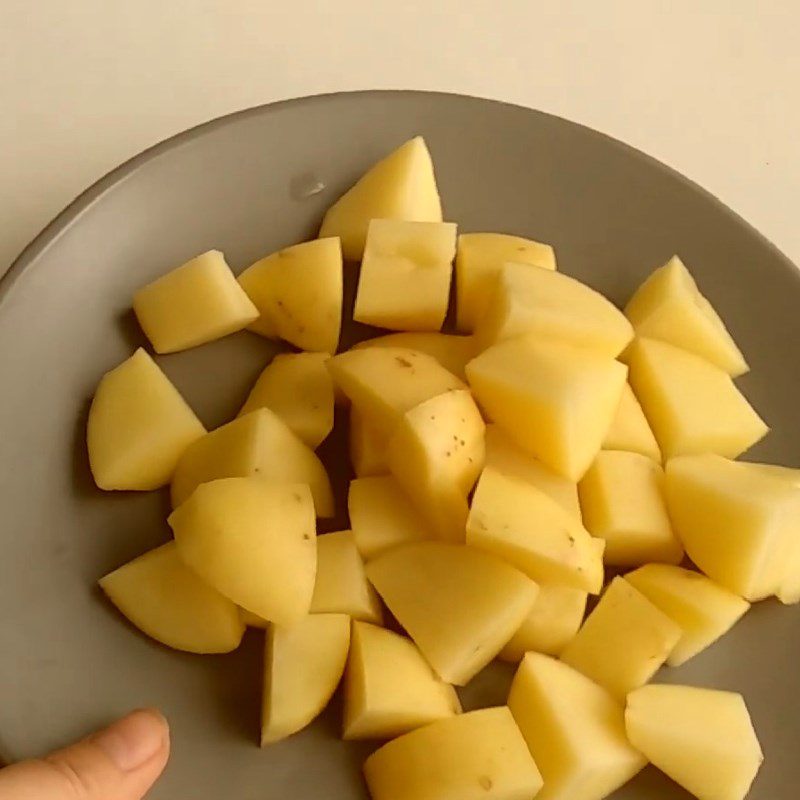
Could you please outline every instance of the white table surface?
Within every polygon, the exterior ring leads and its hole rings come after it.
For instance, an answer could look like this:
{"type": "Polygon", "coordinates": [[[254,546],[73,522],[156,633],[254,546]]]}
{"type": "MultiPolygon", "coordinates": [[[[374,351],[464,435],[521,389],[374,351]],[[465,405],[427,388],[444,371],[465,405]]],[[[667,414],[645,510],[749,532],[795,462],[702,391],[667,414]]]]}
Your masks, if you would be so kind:
{"type": "Polygon", "coordinates": [[[238,109],[293,96],[358,88],[405,88],[445,90],[502,99],[552,112],[613,135],[666,162],[712,191],[758,228],[792,259],[800,264],[800,61],[798,0],[549,0],[147,0],[0,0],[0,102],[0,273],[42,227],[77,194],[113,167],[150,145],[195,124],[238,109]]]}

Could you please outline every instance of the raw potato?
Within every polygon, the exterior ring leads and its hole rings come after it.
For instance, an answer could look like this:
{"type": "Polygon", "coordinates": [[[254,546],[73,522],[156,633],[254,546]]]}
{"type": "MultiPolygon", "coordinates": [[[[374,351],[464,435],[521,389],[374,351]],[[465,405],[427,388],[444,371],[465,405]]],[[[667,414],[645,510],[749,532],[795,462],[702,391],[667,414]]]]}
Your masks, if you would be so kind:
{"type": "Polygon", "coordinates": [[[482,468],[485,456],[484,439],[485,424],[469,390],[462,389],[449,391],[421,403],[405,414],[388,445],[387,460],[392,473],[428,522],[437,537],[449,541],[463,542],[468,509],[467,496],[482,468]]]}
{"type": "Polygon", "coordinates": [[[616,698],[623,701],[628,693],[649,681],[667,659],[682,635],[682,629],[623,578],[616,577],[611,583],[574,638],[560,655],[562,660],[610,691],[616,698]]]}
{"type": "Polygon", "coordinates": [[[186,448],[205,434],[205,429],[192,410],[152,358],[143,349],[138,349],[131,357],[104,375],[99,384],[92,402],[87,425],[87,447],[92,474],[98,487],[105,490],[154,490],[170,482],[179,459],[186,448]]]}
{"type": "Polygon", "coordinates": [[[625,579],[682,628],[682,636],[667,660],[669,666],[679,666],[705,649],[731,629],[750,607],[748,602],[697,572],[666,564],[648,564],[626,575],[625,579]]]}
{"type": "Polygon", "coordinates": [[[554,472],[532,456],[517,446],[513,440],[494,424],[488,424],[485,433],[485,465],[508,477],[515,478],[529,483],[546,494],[580,521],[581,515],[577,483],[554,472]]]}
{"type": "Polygon", "coordinates": [[[666,470],[666,498],[674,527],[684,544],[688,557],[709,577],[731,591],[751,601],[761,599],[781,591],[796,554],[800,533],[800,493],[791,483],[745,464],[709,454],[676,458],[669,461],[666,470]]]}
{"type": "Polygon", "coordinates": [[[390,739],[441,719],[451,717],[461,712],[460,701],[453,687],[438,678],[413,642],[401,635],[363,622],[353,621],[350,651],[345,681],[344,739],[390,739]]]}
{"type": "Polygon", "coordinates": [[[476,399],[492,420],[523,448],[561,475],[576,481],[582,477],[599,450],[618,407],[627,372],[623,364],[594,352],[567,344],[538,342],[535,337],[528,336],[500,343],[490,348],[467,365],[466,372],[476,399]]]}
{"type": "Polygon", "coordinates": [[[372,800],[504,800],[531,800],[542,786],[540,773],[508,708],[504,706],[479,710],[436,722],[407,734],[386,744],[368,758],[364,766],[364,772],[372,800]]]}
{"type": "Polygon", "coordinates": [[[386,219],[374,219],[370,222],[361,268],[353,316],[354,321],[398,331],[439,331],[447,314],[456,236],[456,224],[441,222],[416,222],[386,219]]]}
{"type": "Polygon", "coordinates": [[[498,657],[502,660],[517,664],[529,650],[553,656],[558,656],[579,630],[584,617],[587,601],[587,592],[566,586],[547,584],[539,584],[539,591],[531,612],[511,639],[500,652],[498,657]]]}
{"type": "Polygon", "coordinates": [[[556,270],[556,261],[553,248],[549,245],[521,237],[502,233],[463,233],[458,237],[456,266],[457,329],[463,332],[472,332],[484,312],[501,267],[505,262],[515,262],[552,270],[556,270]]]}
{"type": "Polygon", "coordinates": [[[168,521],[173,531],[180,558],[204,580],[238,605],[269,621],[290,626],[309,613],[316,574],[316,537],[313,503],[308,487],[302,484],[278,483],[255,477],[218,479],[201,485],[186,502],[171,514],[168,521]]]}
{"type": "Polygon", "coordinates": [[[600,592],[603,582],[603,564],[601,552],[578,520],[543,492],[532,485],[487,468],[483,472],[476,488],[467,522],[466,541],[468,545],[490,552],[504,559],[537,582],[559,584],[595,594],[600,592]]]}
{"type": "Polygon", "coordinates": [[[354,619],[381,624],[383,619],[381,604],[372,586],[368,583],[362,559],[357,549],[353,533],[349,530],[325,534],[317,537],[317,571],[310,613],[344,613],[354,619]]]}
{"type": "Polygon", "coordinates": [[[627,732],[630,742],[657,767],[700,800],[744,800],[763,761],[763,754],[743,698],[736,693],[673,685],[649,685],[629,694],[625,716],[627,732]]]}
{"type": "Polygon", "coordinates": [[[342,255],[339,238],[331,237],[301,243],[284,249],[263,258],[246,269],[239,277],[239,283],[258,309],[260,316],[248,329],[268,338],[280,338],[305,351],[335,353],[339,342],[343,293],[343,276],[342,255]]]}
{"type": "Polygon", "coordinates": [[[319,715],[334,694],[344,672],[350,643],[350,618],[343,614],[310,614],[288,627],[270,625],[266,638],[261,743],[262,747],[283,739],[303,729],[319,715]]]}
{"type": "Polygon", "coordinates": [[[630,369],[630,381],[651,426],[665,460],[678,455],[712,452],[732,458],[741,454],[766,435],[769,429],[726,373],[698,356],[667,343],[651,339],[637,339],[626,355],[630,369]]]}
{"type": "Polygon", "coordinates": [[[386,460],[386,451],[388,444],[388,436],[384,434],[382,428],[366,420],[363,414],[353,405],[350,410],[349,443],[349,449],[351,461],[355,474],[359,477],[387,474],[389,470],[386,460]]]}
{"type": "Polygon", "coordinates": [[[235,604],[204,582],[180,560],[174,541],[146,553],[100,579],[99,585],[115,606],[140,630],[152,638],[170,647],[188,652],[205,654],[230,652],[238,647],[244,631],[244,625],[235,604]]]}
{"type": "Polygon", "coordinates": [[[707,360],[734,377],[747,372],[749,368],[741,352],[720,318],[709,302],[700,292],[693,278],[678,256],[673,256],[667,264],[654,271],[635,293],[625,308],[625,313],[633,324],[637,335],[667,342],[694,353],[707,360]]]}
{"type": "Polygon", "coordinates": [[[427,524],[393,476],[375,476],[351,480],[348,496],[348,510],[356,547],[364,560],[368,561],[395,547],[434,537],[427,524]]]}
{"type": "Polygon", "coordinates": [[[559,272],[523,264],[507,263],[501,268],[484,313],[476,323],[474,335],[479,347],[484,348],[501,341],[527,334],[544,341],[557,341],[584,347],[613,358],[619,355],[633,339],[633,328],[623,313],[601,294],[582,283],[559,272]]]}
{"type": "Polygon", "coordinates": [[[424,353],[434,358],[447,370],[463,381],[466,381],[465,370],[466,364],[479,353],[473,337],[435,332],[406,332],[385,335],[361,341],[351,349],[360,349],[372,347],[387,347],[404,348],[424,353]]]}
{"type": "Polygon", "coordinates": [[[360,260],[363,254],[368,226],[372,218],[435,222],[442,222],[442,211],[431,158],[424,140],[420,135],[405,143],[369,169],[325,214],[319,236],[337,236],[341,238],[344,256],[349,260],[360,260]]]}
{"type": "Polygon", "coordinates": [[[329,360],[327,364],[334,381],[371,426],[376,427],[389,436],[406,412],[420,403],[451,389],[462,389],[465,385],[451,373],[446,370],[433,358],[423,353],[401,348],[364,348],[343,353],[329,360]]]}
{"type": "Polygon", "coordinates": [[[220,251],[212,250],[194,258],[141,289],[134,295],[133,308],[141,327],[157,353],[170,353],[201,345],[243,329],[257,319],[259,312],[237,282],[220,251]]]}
{"type": "Polygon", "coordinates": [[[537,592],[536,584],[520,572],[492,555],[469,547],[439,542],[422,542],[394,549],[366,564],[367,575],[394,616],[411,637],[442,680],[457,685],[465,684],[495,657],[519,627],[532,608],[537,592]]]}
{"type": "Polygon", "coordinates": [[[260,408],[268,408],[281,418],[295,435],[311,448],[316,449],[332,430],[334,422],[334,397],[333,382],[325,364],[329,357],[327,353],[286,353],[276,355],[259,376],[239,414],[243,416],[260,408]]]}
{"type": "Polygon", "coordinates": [[[662,457],[660,449],[642,408],[630,385],[626,382],[616,414],[602,444],[602,448],[606,450],[618,450],[639,453],[650,458],[654,461],[661,463],[662,457]]]}
{"type": "Polygon", "coordinates": [[[679,563],[683,557],[683,548],[672,529],[664,498],[664,474],[660,465],[638,453],[609,450],[601,451],[579,485],[584,524],[590,533],[606,542],[604,560],[606,564],[617,566],[636,566],[650,562],[679,563]]]}
{"type": "Polygon", "coordinates": [[[646,760],[629,742],[626,735],[623,708],[606,690],[569,666],[547,656],[529,652],[520,664],[511,687],[508,705],[541,772],[544,784],[536,800],[602,800],[631,779],[645,766],[646,760]]]}
{"type": "Polygon", "coordinates": [[[203,483],[221,478],[255,476],[263,478],[308,484],[311,489],[317,516],[330,518],[334,513],[334,502],[330,481],[323,465],[313,451],[300,441],[277,415],[268,409],[262,408],[216,429],[194,442],[183,454],[175,470],[171,490],[173,507],[179,507],[203,483]]]}

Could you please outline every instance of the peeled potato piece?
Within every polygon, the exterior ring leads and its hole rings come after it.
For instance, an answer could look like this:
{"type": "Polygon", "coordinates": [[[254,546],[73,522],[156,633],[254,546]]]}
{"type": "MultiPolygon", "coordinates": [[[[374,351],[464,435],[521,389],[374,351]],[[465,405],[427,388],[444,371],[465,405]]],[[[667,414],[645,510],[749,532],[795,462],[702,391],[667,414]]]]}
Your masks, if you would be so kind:
{"type": "Polygon", "coordinates": [[[624,387],[616,414],[602,444],[602,448],[606,450],[617,450],[640,453],[659,463],[662,461],[661,451],[640,404],[628,382],[624,387]]]}
{"type": "Polygon", "coordinates": [[[386,451],[388,443],[388,437],[380,426],[369,422],[355,405],[350,407],[349,433],[349,453],[354,472],[358,478],[388,474],[389,469],[386,460],[386,451]]]}
{"type": "Polygon", "coordinates": [[[139,557],[101,578],[99,582],[101,588],[118,609],[138,628],[152,638],[174,649],[203,654],[231,652],[239,646],[244,630],[236,605],[205,582],[181,561],[174,542],[170,542],[139,557]]]}

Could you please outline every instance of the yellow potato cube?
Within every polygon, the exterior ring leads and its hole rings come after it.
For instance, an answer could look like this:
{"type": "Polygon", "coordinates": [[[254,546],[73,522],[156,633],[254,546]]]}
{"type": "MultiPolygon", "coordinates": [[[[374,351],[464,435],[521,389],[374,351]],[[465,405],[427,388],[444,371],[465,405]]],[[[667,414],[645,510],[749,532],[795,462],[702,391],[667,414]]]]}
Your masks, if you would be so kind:
{"type": "Polygon", "coordinates": [[[266,637],[261,740],[262,747],[283,739],[303,729],[321,713],[335,692],[344,672],[350,643],[350,618],[343,614],[310,614],[288,627],[270,625],[266,637]]]}
{"type": "Polygon", "coordinates": [[[630,369],[630,383],[643,408],[665,459],[679,455],[712,452],[732,458],[738,456],[766,435],[769,429],[726,373],[698,356],[667,343],[650,339],[637,339],[626,356],[630,369]]]}
{"type": "Polygon", "coordinates": [[[587,600],[587,592],[567,586],[551,584],[540,584],[537,598],[531,611],[515,634],[499,654],[500,659],[513,663],[519,662],[526,652],[533,651],[554,656],[558,656],[578,631],[583,621],[587,600]]]}
{"type": "Polygon", "coordinates": [[[371,347],[388,347],[409,349],[424,353],[434,358],[447,370],[463,381],[466,380],[465,371],[466,364],[479,353],[473,337],[469,336],[446,334],[439,332],[403,332],[385,335],[365,340],[356,344],[352,349],[359,349],[371,347]]]}
{"type": "Polygon", "coordinates": [[[171,353],[203,344],[243,329],[257,319],[259,312],[237,282],[220,251],[212,250],[196,257],[141,289],[134,295],[133,308],[141,327],[157,353],[171,353]]]}
{"type": "Polygon", "coordinates": [[[258,477],[220,479],[201,485],[188,500],[170,515],[168,522],[173,531],[180,558],[204,580],[238,605],[267,620],[281,624],[292,624],[308,614],[314,589],[316,570],[316,538],[313,502],[307,485],[271,482],[258,477]]]}
{"type": "Polygon", "coordinates": [[[131,357],[104,375],[99,384],[92,402],[87,423],[87,446],[92,475],[98,487],[105,490],[152,490],[168,484],[185,449],[205,435],[205,429],[178,391],[150,356],[139,348],[131,357]]]}
{"type": "Polygon", "coordinates": [[[800,536],[800,492],[790,483],[745,464],[711,454],[670,459],[666,468],[666,495],[669,512],[676,532],[683,542],[687,554],[700,570],[722,586],[749,600],[759,600],[780,591],[792,563],[800,536]]]}
{"type": "Polygon", "coordinates": [[[424,401],[450,390],[464,388],[464,384],[429,355],[411,349],[388,348],[366,348],[348,351],[330,359],[327,364],[334,381],[371,425],[381,429],[388,437],[406,412],[424,401]]]}
{"type": "Polygon", "coordinates": [[[537,590],[536,584],[520,572],[491,554],[465,546],[438,542],[421,542],[393,549],[369,562],[366,567],[368,577],[393,615],[411,637],[442,680],[457,685],[465,684],[494,658],[519,627],[533,606],[537,590]]]}
{"type": "Polygon", "coordinates": [[[653,272],[634,294],[625,308],[625,312],[639,336],[661,340],[694,353],[712,363],[733,377],[743,374],[749,369],[744,357],[711,304],[700,292],[693,278],[678,256],[673,256],[666,264],[653,272]]]}
{"type": "Polygon", "coordinates": [[[417,222],[387,219],[373,219],[370,223],[361,268],[353,316],[355,321],[394,330],[407,331],[439,331],[447,313],[453,260],[455,253],[456,223],[432,222],[417,222]]]}
{"type": "Polygon", "coordinates": [[[343,271],[341,246],[338,238],[332,237],[300,243],[264,257],[245,270],[239,277],[239,282],[258,310],[260,317],[249,326],[250,330],[268,338],[280,338],[305,351],[335,353],[339,342],[343,293],[343,271]]]}
{"type": "Polygon", "coordinates": [[[625,715],[627,734],[632,744],[656,766],[699,800],[744,800],[761,766],[763,754],[745,703],[741,695],[735,693],[675,685],[650,685],[632,692],[628,698],[625,715]]]}
{"type": "Polygon", "coordinates": [[[680,563],[683,557],[683,548],[672,529],[664,498],[664,473],[660,465],[639,453],[608,450],[601,451],[579,485],[581,504],[584,524],[590,533],[606,542],[604,562],[616,566],[636,566],[649,562],[680,563]]]}
{"type": "Polygon", "coordinates": [[[683,635],[666,662],[671,666],[679,666],[705,649],[731,629],[750,607],[748,602],[697,572],[666,564],[648,564],[625,575],[625,579],[682,628],[683,635]]]}
{"type": "Polygon", "coordinates": [[[386,459],[386,452],[388,445],[388,437],[381,427],[368,421],[356,407],[352,406],[350,410],[349,433],[349,450],[351,461],[355,474],[360,477],[383,475],[389,472],[389,468],[386,459]]]}
{"type": "Polygon", "coordinates": [[[173,507],[179,507],[200,484],[220,478],[250,476],[309,484],[318,517],[329,517],[334,515],[334,500],[328,476],[320,460],[303,442],[299,440],[279,417],[268,409],[262,408],[218,428],[199,439],[186,449],[176,468],[171,489],[173,507]]]}
{"type": "Polygon", "coordinates": [[[521,237],[507,234],[483,233],[463,233],[458,237],[456,265],[457,329],[463,332],[472,332],[484,312],[502,265],[507,262],[515,262],[552,270],[556,270],[556,260],[553,248],[549,245],[521,237]]]}
{"type": "Polygon", "coordinates": [[[353,621],[350,651],[345,679],[344,702],[344,739],[391,739],[430,723],[453,716],[461,712],[460,701],[453,687],[437,677],[416,646],[407,638],[391,631],[362,622],[353,621]]]}
{"type": "Polygon", "coordinates": [[[626,736],[623,707],[606,690],[566,664],[539,653],[527,653],[518,669],[509,694],[508,705],[542,774],[543,788],[536,798],[544,800],[602,800],[633,778],[646,765],[646,759],[632,747],[626,736]]]}
{"type": "Polygon", "coordinates": [[[348,510],[356,547],[364,560],[368,561],[397,546],[433,538],[433,533],[422,515],[417,510],[393,476],[372,476],[351,480],[348,496],[348,510]]]}
{"type": "Polygon", "coordinates": [[[618,577],[612,581],[576,635],[560,655],[562,660],[607,689],[621,701],[629,692],[648,682],[667,659],[682,635],[681,628],[629,583],[618,577]]]}
{"type": "Polygon", "coordinates": [[[152,638],[174,649],[201,654],[230,652],[239,646],[244,630],[236,605],[202,580],[180,560],[174,541],[146,553],[100,579],[99,585],[115,606],[140,630],[152,638]]]}
{"type": "Polygon", "coordinates": [[[564,274],[547,269],[511,262],[502,266],[488,300],[485,312],[476,323],[474,336],[480,348],[485,348],[501,341],[529,334],[540,340],[558,341],[586,348],[613,358],[620,354],[633,338],[633,328],[623,313],[601,294],[582,283],[564,274]]]}
{"type": "Polygon", "coordinates": [[[357,549],[353,533],[349,530],[325,534],[317,537],[317,572],[310,610],[311,614],[332,613],[344,613],[354,619],[381,624],[383,620],[382,607],[374,589],[367,580],[363,561],[357,549]]]}
{"type": "Polygon", "coordinates": [[[314,450],[332,431],[334,420],[334,397],[333,382],[325,364],[329,357],[327,353],[287,353],[276,355],[259,376],[239,414],[239,417],[261,408],[268,408],[281,418],[297,437],[314,450]]]}
{"type": "Polygon", "coordinates": [[[371,755],[364,764],[364,772],[372,800],[494,800],[531,800],[542,786],[540,773],[507,706],[475,711],[433,723],[393,740],[371,755]]]}
{"type": "Polygon", "coordinates": [[[466,372],[476,399],[492,420],[524,449],[560,474],[572,480],[580,479],[596,456],[618,407],[627,372],[623,364],[594,352],[567,344],[537,341],[535,337],[521,337],[491,347],[467,365],[466,372]]]}
{"type": "Polygon", "coordinates": [[[624,387],[616,414],[602,444],[602,448],[606,450],[618,450],[639,453],[659,463],[662,461],[661,451],[643,410],[630,385],[626,383],[624,387]]]}
{"type": "Polygon", "coordinates": [[[388,445],[387,459],[391,472],[426,519],[437,536],[448,541],[463,541],[467,514],[467,495],[481,471],[485,457],[484,440],[485,423],[468,389],[452,390],[420,403],[404,415],[388,445]]]}
{"type": "Polygon", "coordinates": [[[490,552],[504,559],[537,582],[559,584],[596,594],[601,591],[603,580],[603,565],[600,551],[594,544],[592,538],[576,518],[543,492],[532,485],[488,468],[483,471],[474,494],[466,528],[466,540],[468,545],[490,552]]]}
{"type": "Polygon", "coordinates": [[[368,226],[372,219],[388,219],[441,222],[442,210],[430,154],[423,138],[418,136],[405,143],[373,166],[341,197],[326,211],[319,236],[340,236],[345,259],[360,260],[364,250],[368,226]]]}

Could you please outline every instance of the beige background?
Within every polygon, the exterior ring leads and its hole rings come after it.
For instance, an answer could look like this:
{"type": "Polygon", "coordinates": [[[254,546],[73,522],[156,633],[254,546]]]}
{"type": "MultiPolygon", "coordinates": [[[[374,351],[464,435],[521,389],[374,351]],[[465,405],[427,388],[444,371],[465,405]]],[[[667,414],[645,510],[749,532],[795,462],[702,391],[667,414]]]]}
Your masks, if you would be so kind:
{"type": "Polygon", "coordinates": [[[189,126],[238,109],[286,97],[354,88],[409,88],[446,90],[509,100],[573,119],[619,138],[668,163],[720,197],[800,263],[800,46],[800,4],[795,0],[581,0],[438,0],[282,0],[0,0],[0,101],[0,272],[53,215],[94,180],[138,151],[189,126]]]}

